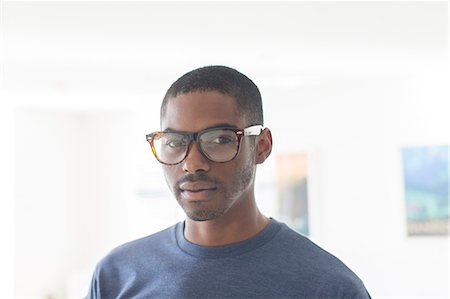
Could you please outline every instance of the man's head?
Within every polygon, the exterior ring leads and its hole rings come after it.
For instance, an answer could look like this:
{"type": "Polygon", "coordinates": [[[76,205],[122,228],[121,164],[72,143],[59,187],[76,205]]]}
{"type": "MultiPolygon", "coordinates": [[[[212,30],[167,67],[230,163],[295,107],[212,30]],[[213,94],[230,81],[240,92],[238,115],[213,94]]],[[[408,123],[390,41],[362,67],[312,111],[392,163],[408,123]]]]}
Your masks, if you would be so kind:
{"type": "Polygon", "coordinates": [[[161,106],[161,121],[167,109],[167,103],[170,98],[174,98],[182,94],[193,92],[215,91],[231,97],[236,101],[237,114],[238,113],[247,119],[248,124],[257,124],[264,125],[261,95],[258,88],[248,77],[234,69],[224,66],[207,66],[188,72],[173,83],[166,93],[161,106]]]}
{"type": "Polygon", "coordinates": [[[223,217],[245,217],[245,211],[254,199],[254,178],[257,164],[263,163],[270,153],[272,141],[269,129],[260,130],[245,129],[254,125],[262,125],[262,113],[261,96],[255,84],[249,79],[235,70],[220,66],[213,66],[198,69],[188,73],[176,81],[168,90],[161,107],[161,128],[165,135],[160,140],[156,152],[161,146],[167,149],[165,154],[175,156],[171,153],[181,151],[181,156],[163,167],[168,185],[189,218],[196,221],[214,220],[223,217]],[[225,154],[236,150],[235,156],[225,154]],[[218,127],[222,133],[216,133],[218,127]],[[246,134],[258,136],[242,136],[246,134]],[[215,134],[210,134],[212,129],[215,134]]]}

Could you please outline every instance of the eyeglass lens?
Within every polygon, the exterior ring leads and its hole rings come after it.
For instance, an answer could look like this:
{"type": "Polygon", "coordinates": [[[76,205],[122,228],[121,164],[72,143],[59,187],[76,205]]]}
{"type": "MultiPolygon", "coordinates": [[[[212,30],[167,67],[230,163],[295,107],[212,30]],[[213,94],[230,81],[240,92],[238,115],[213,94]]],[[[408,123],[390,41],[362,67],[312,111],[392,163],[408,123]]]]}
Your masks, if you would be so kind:
{"type": "MultiPolygon", "coordinates": [[[[236,156],[238,149],[238,138],[236,134],[233,130],[225,129],[217,129],[203,132],[198,137],[199,145],[200,149],[207,158],[215,162],[226,162],[231,160],[236,156]]],[[[169,164],[175,164],[181,162],[185,157],[191,140],[190,140],[189,135],[179,133],[165,132],[160,134],[160,138],[155,138],[153,141],[155,150],[158,157],[162,162],[169,164]]]]}

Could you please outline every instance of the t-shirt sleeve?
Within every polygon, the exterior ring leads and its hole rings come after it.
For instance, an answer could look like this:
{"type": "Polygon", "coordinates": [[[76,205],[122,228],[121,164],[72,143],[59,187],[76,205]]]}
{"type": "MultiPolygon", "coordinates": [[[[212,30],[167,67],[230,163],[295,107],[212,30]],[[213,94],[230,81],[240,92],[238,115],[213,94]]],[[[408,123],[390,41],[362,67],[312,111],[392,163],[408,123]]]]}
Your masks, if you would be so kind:
{"type": "Polygon", "coordinates": [[[360,286],[362,287],[352,292],[351,297],[350,296],[346,298],[359,299],[371,299],[371,297],[370,295],[364,286],[360,286]]]}
{"type": "Polygon", "coordinates": [[[90,284],[88,292],[85,298],[86,299],[100,299],[101,297],[99,285],[98,270],[98,268],[96,268],[92,277],[91,284],[90,284]]]}
{"type": "Polygon", "coordinates": [[[349,280],[346,282],[341,282],[340,286],[336,288],[336,290],[340,290],[338,292],[337,298],[348,299],[371,299],[371,297],[364,285],[364,284],[360,279],[355,276],[353,279],[349,280]]]}
{"type": "Polygon", "coordinates": [[[320,298],[350,299],[370,299],[371,297],[361,279],[355,275],[352,271],[339,261],[338,263],[328,268],[328,272],[322,278],[322,282],[315,295],[315,297],[320,298]]]}

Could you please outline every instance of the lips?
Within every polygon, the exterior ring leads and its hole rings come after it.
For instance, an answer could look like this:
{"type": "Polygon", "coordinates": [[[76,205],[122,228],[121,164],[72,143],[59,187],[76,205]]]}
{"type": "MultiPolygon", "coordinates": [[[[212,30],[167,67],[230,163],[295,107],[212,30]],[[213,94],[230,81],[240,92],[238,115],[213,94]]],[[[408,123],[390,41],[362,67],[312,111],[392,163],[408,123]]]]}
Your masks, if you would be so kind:
{"type": "Polygon", "coordinates": [[[182,197],[189,201],[204,201],[210,199],[212,194],[217,188],[214,184],[204,181],[197,181],[193,182],[189,181],[188,182],[184,182],[180,184],[181,193],[182,197]]]}
{"type": "Polygon", "coordinates": [[[216,189],[216,187],[212,184],[208,182],[201,181],[198,181],[194,182],[185,182],[180,184],[180,188],[182,191],[197,192],[212,190],[216,189]]]}

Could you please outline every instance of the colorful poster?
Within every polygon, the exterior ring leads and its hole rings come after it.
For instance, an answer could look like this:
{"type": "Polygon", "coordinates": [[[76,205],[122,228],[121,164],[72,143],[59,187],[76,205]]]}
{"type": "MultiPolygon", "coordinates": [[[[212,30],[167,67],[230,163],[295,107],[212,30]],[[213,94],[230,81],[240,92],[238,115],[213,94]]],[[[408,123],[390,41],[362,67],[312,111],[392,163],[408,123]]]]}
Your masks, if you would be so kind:
{"type": "Polygon", "coordinates": [[[449,229],[449,148],[447,144],[442,146],[407,147],[402,149],[404,184],[407,218],[407,228],[409,236],[428,235],[449,235],[449,229]]]}
{"type": "Polygon", "coordinates": [[[277,156],[276,161],[278,194],[279,194],[279,219],[284,222],[293,229],[305,235],[309,235],[308,204],[308,190],[307,186],[308,164],[308,157],[306,153],[291,153],[277,156]]]}

